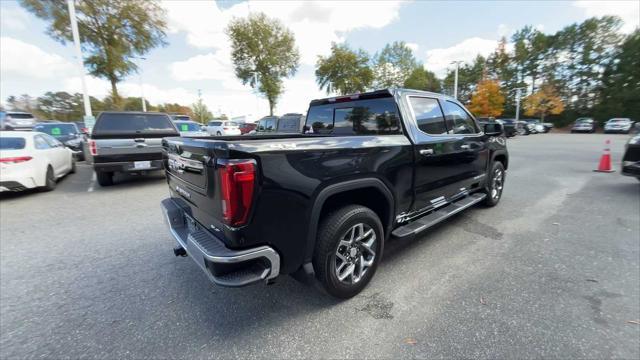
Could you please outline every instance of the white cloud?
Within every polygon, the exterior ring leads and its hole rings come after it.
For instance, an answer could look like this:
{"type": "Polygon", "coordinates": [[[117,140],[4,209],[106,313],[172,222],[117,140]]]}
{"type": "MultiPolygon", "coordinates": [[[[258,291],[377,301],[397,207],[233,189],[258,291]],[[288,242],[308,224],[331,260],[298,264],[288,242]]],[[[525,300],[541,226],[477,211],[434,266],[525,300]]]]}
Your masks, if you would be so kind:
{"type": "Polygon", "coordinates": [[[339,42],[344,40],[343,33],[364,28],[382,28],[398,18],[398,14],[402,1],[373,1],[365,3],[360,1],[327,2],[323,1],[259,1],[239,3],[227,9],[221,9],[212,1],[166,1],[164,4],[168,11],[169,23],[172,32],[186,32],[189,44],[198,48],[214,48],[223,49],[229,47],[229,41],[224,31],[230,21],[235,17],[246,17],[251,9],[251,13],[264,12],[267,16],[281,20],[294,34],[301,56],[302,64],[315,64],[318,55],[328,53],[332,41],[339,42]]]}
{"type": "Polygon", "coordinates": [[[573,6],[583,9],[587,17],[599,17],[605,15],[615,15],[620,17],[624,22],[623,26],[621,30],[626,33],[630,33],[640,26],[640,1],[623,1],[625,0],[619,1],[610,0],[604,1],[581,0],[579,1],[574,1],[573,6]]]}
{"type": "MultiPolygon", "coordinates": [[[[214,1],[195,1],[165,1],[164,5],[167,9],[170,31],[174,33],[184,32],[189,45],[202,49],[211,49],[212,51],[170,64],[169,69],[172,79],[179,81],[189,81],[210,80],[218,82],[224,90],[203,92],[203,99],[208,106],[214,110],[220,108],[228,114],[239,115],[243,112],[256,113],[256,102],[261,114],[268,113],[267,101],[263,98],[257,100],[250,87],[241,84],[234,74],[231,58],[231,46],[224,29],[234,17],[245,17],[250,13],[264,12],[267,16],[281,20],[283,24],[293,32],[301,57],[301,66],[315,65],[318,55],[329,54],[331,42],[343,42],[345,33],[356,29],[371,28],[382,28],[398,18],[398,14],[402,1],[373,1],[365,3],[358,1],[329,2],[321,1],[255,1],[236,4],[227,9],[220,9],[214,1]]],[[[285,90],[277,105],[278,113],[297,111],[305,112],[311,98],[325,96],[318,89],[312,72],[300,73],[293,78],[284,80],[285,90]]]]}
{"type": "Polygon", "coordinates": [[[478,55],[487,56],[493,52],[497,46],[497,40],[484,39],[477,37],[466,39],[459,43],[447,48],[439,48],[426,51],[425,69],[435,72],[438,76],[442,77],[446,75],[446,69],[451,66],[451,61],[459,61],[470,62],[478,55]]]}
{"type": "Polygon", "coordinates": [[[56,54],[46,52],[34,45],[9,37],[0,37],[0,72],[3,78],[9,75],[14,75],[42,79],[50,79],[59,77],[73,72],[73,66],[69,61],[56,54]]]}
{"type": "Polygon", "coordinates": [[[498,28],[497,33],[499,37],[508,37],[512,31],[508,25],[504,24],[499,24],[498,28]]]}
{"type": "Polygon", "coordinates": [[[406,46],[412,50],[415,54],[418,51],[419,47],[419,45],[415,43],[406,43],[406,46]]]}
{"type": "Polygon", "coordinates": [[[2,25],[3,30],[10,30],[19,31],[27,29],[27,25],[30,20],[27,13],[23,10],[19,8],[7,7],[3,7],[0,12],[0,22],[2,25]]]}

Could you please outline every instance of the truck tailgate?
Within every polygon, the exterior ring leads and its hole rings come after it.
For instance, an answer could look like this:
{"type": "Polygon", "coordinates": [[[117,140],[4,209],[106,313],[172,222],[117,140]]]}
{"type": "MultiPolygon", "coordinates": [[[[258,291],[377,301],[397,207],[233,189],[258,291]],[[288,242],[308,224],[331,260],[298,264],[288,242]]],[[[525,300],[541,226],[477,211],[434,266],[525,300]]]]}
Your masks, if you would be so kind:
{"type": "Polygon", "coordinates": [[[123,138],[119,139],[99,139],[95,140],[98,154],[102,156],[118,155],[133,154],[145,154],[156,153],[160,154],[162,151],[162,138],[123,138]]]}

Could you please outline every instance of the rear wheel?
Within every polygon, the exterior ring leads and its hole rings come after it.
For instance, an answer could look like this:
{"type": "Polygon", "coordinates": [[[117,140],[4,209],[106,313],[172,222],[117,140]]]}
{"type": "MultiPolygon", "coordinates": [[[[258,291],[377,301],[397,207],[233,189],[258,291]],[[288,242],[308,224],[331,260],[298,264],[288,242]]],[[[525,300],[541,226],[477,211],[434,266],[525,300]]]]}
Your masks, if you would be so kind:
{"type": "Polygon", "coordinates": [[[52,167],[48,165],[47,169],[45,181],[45,185],[42,187],[43,191],[50,191],[54,190],[57,184],[56,181],[54,172],[52,167]]]}
{"type": "Polygon", "coordinates": [[[216,134],[216,136],[221,136],[222,135],[220,131],[219,130],[216,134]]]}
{"type": "Polygon", "coordinates": [[[332,212],[325,216],[319,228],[317,241],[313,259],[313,263],[316,276],[330,295],[340,298],[346,299],[354,296],[363,290],[374,275],[382,255],[384,238],[382,225],[378,217],[371,209],[358,205],[349,205],[332,212]]]}
{"type": "Polygon", "coordinates": [[[488,183],[484,192],[487,196],[483,203],[485,206],[492,207],[498,204],[500,200],[502,193],[504,184],[505,176],[505,172],[503,164],[499,161],[495,161],[492,166],[489,176],[488,183]]]}
{"type": "Polygon", "coordinates": [[[97,181],[99,185],[104,187],[113,185],[113,172],[105,172],[97,171],[96,173],[97,181]]]}

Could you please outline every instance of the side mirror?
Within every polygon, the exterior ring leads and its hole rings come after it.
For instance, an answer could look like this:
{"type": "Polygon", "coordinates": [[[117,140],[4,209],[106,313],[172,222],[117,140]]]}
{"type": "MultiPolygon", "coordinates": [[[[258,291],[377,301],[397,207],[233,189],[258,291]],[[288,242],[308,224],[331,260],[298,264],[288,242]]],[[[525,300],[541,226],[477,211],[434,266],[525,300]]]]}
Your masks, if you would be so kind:
{"type": "Polygon", "coordinates": [[[503,134],[503,125],[499,123],[486,123],[488,124],[484,124],[484,133],[489,136],[499,136],[503,134]]]}

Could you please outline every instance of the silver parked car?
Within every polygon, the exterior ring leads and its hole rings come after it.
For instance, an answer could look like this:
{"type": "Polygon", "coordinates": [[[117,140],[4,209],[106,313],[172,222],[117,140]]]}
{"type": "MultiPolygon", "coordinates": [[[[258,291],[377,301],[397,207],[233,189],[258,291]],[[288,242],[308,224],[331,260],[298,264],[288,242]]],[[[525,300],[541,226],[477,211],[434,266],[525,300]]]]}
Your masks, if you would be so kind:
{"type": "Polygon", "coordinates": [[[8,111],[2,116],[2,120],[0,123],[0,130],[32,130],[35,125],[37,121],[31,113],[23,112],[12,111],[8,111]]]}
{"type": "Polygon", "coordinates": [[[624,133],[629,134],[633,123],[630,118],[613,118],[608,120],[604,126],[604,133],[624,133]]]}

